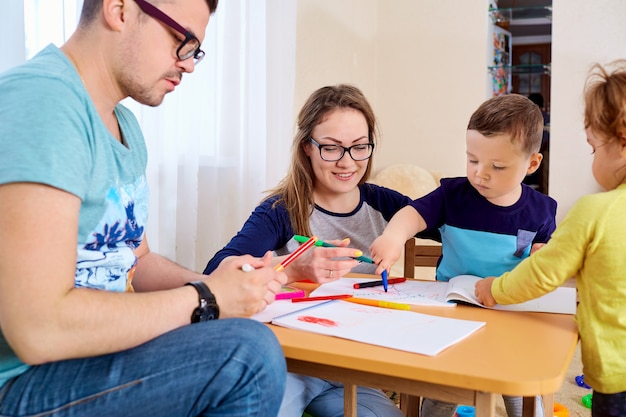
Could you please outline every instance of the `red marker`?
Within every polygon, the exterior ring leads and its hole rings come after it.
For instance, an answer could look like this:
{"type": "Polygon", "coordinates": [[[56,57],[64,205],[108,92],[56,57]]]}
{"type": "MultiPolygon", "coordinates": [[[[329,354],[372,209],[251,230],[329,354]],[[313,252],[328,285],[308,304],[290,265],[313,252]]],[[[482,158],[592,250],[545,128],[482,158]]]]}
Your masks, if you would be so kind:
{"type": "Polygon", "coordinates": [[[315,235],[306,242],[299,247],[286,258],[281,262],[273,268],[277,271],[281,271],[287,267],[290,263],[312,246],[313,246],[318,239],[315,235]]]}

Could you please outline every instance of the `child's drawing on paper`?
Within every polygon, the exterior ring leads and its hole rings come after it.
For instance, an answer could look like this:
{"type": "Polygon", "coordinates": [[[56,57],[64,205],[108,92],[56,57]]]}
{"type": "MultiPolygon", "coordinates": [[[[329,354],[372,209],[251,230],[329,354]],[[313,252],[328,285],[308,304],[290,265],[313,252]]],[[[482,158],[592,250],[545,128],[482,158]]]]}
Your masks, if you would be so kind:
{"type": "Polygon", "coordinates": [[[339,324],[334,321],[329,319],[311,316],[300,316],[297,318],[300,322],[301,321],[309,323],[318,324],[325,327],[334,327],[339,326],[337,325],[339,324]]]}
{"type": "Polygon", "coordinates": [[[410,281],[394,284],[389,286],[388,292],[385,293],[382,287],[378,287],[359,289],[353,289],[354,282],[364,282],[371,281],[371,279],[353,278],[341,278],[341,279],[322,285],[310,294],[313,296],[320,296],[342,294],[351,294],[356,297],[395,302],[400,302],[408,304],[435,306],[453,307],[457,304],[445,302],[445,293],[448,283],[435,281],[410,281]]]}

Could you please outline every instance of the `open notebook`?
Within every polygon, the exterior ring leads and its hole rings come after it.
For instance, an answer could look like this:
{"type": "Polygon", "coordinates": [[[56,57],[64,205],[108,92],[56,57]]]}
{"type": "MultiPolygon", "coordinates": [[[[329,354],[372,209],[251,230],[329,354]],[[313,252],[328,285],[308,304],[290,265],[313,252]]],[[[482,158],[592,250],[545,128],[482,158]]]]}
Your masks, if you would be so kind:
{"type": "MultiPolygon", "coordinates": [[[[376,299],[399,302],[417,305],[440,306],[454,306],[458,302],[499,310],[575,314],[576,310],[576,289],[569,287],[559,287],[552,292],[535,299],[520,304],[498,305],[491,307],[486,307],[479,303],[474,294],[475,282],[483,278],[471,275],[459,275],[448,282],[438,281],[427,281],[411,280],[391,286],[386,294],[381,287],[353,291],[355,297],[376,299]]],[[[342,278],[342,279],[323,285],[311,293],[312,296],[337,294],[349,292],[352,285],[357,280],[362,283],[363,279],[342,278]]]]}
{"type": "Polygon", "coordinates": [[[498,304],[492,307],[486,307],[478,302],[474,294],[475,283],[482,278],[470,275],[460,275],[450,279],[448,283],[443,282],[439,283],[445,286],[444,299],[447,301],[460,302],[497,310],[537,312],[568,314],[575,314],[576,310],[576,289],[569,287],[558,287],[553,291],[535,299],[517,304],[502,305],[498,304]]]}

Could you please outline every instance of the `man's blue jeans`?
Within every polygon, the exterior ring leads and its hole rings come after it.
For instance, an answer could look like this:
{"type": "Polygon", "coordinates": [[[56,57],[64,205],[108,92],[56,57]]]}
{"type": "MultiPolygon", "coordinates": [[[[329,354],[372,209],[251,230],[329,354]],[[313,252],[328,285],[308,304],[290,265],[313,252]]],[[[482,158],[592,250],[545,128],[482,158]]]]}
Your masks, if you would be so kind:
{"type": "Polygon", "coordinates": [[[153,417],[218,416],[263,417],[276,416],[285,389],[286,367],[282,350],[272,332],[263,324],[247,319],[226,319],[190,325],[170,332],[140,346],[123,352],[90,358],[61,361],[32,367],[23,374],[10,380],[0,388],[0,416],[109,417],[153,417]]]}

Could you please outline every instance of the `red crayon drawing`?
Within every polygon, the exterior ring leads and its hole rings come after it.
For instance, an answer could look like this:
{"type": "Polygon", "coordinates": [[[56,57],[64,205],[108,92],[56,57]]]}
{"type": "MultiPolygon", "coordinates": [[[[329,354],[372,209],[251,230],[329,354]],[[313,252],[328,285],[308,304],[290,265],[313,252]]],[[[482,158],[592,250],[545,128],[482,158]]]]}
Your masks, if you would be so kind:
{"type": "Polygon", "coordinates": [[[321,325],[325,327],[334,327],[338,326],[338,324],[332,320],[328,319],[315,317],[311,316],[299,316],[298,319],[299,321],[303,321],[308,323],[312,323],[321,325]]]}

